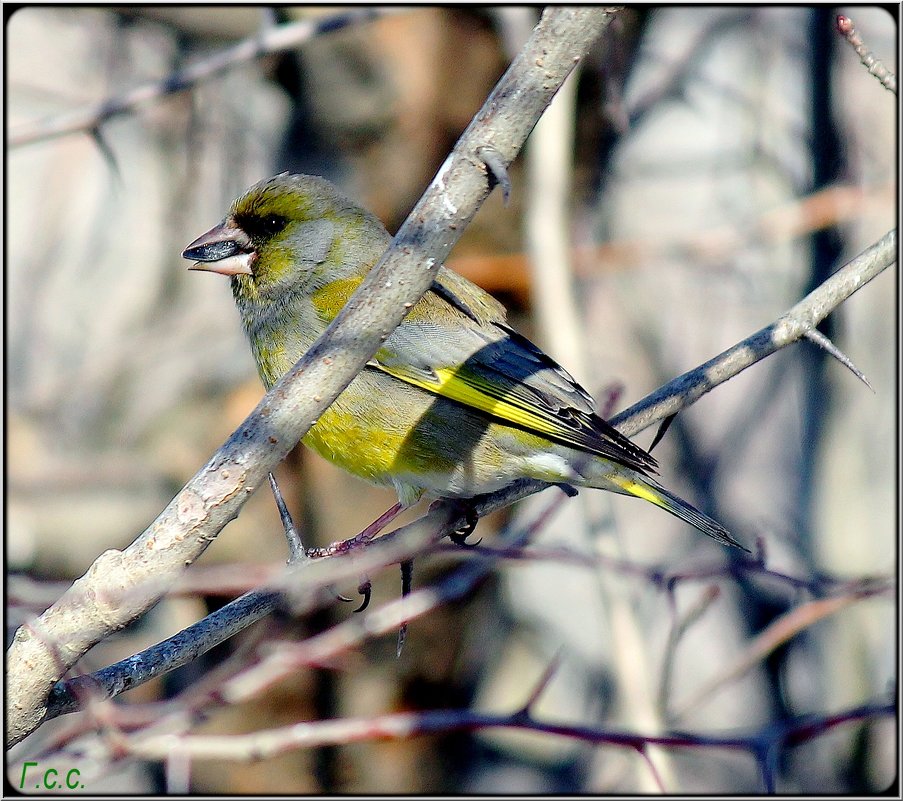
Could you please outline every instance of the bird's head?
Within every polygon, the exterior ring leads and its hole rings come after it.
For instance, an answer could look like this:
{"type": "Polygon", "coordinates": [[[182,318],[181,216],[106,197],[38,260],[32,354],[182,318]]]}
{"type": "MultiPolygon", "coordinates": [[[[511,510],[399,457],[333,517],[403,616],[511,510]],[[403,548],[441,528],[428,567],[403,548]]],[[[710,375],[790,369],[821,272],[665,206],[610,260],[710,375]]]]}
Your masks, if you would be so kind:
{"type": "Polygon", "coordinates": [[[195,262],[189,269],[209,271],[231,276],[236,296],[265,297],[294,286],[309,293],[327,281],[370,268],[386,248],[390,237],[378,219],[346,198],[327,180],[313,176],[284,173],[256,183],[233,203],[225,219],[193,242],[183,251],[182,256],[195,262]]]}

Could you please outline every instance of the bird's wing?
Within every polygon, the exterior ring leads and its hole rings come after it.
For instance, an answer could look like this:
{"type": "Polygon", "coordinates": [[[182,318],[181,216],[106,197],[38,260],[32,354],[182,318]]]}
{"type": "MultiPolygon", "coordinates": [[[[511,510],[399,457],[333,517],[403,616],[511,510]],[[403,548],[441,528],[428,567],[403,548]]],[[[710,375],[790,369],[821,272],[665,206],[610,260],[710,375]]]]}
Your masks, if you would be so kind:
{"type": "Polygon", "coordinates": [[[595,414],[593,398],[554,360],[504,323],[504,308],[491,297],[454,272],[442,273],[431,291],[423,297],[377,353],[370,365],[409,384],[476,409],[498,420],[575,448],[599,455],[645,473],[656,471],[657,464],[653,457],[595,414]]]}
{"type": "Polygon", "coordinates": [[[442,266],[439,270],[431,288],[432,292],[475,322],[481,325],[506,322],[506,309],[498,300],[459,274],[442,266]]]}
{"type": "MultiPolygon", "coordinates": [[[[368,365],[409,384],[470,407],[500,421],[578,449],[605,457],[644,473],[656,472],[657,464],[653,457],[595,414],[593,399],[572,376],[540,349],[506,325],[504,307],[484,291],[461,276],[442,267],[432,287],[409,312],[368,365]]],[[[325,323],[332,320],[362,280],[362,275],[331,282],[312,295],[315,311],[325,323]]]]}

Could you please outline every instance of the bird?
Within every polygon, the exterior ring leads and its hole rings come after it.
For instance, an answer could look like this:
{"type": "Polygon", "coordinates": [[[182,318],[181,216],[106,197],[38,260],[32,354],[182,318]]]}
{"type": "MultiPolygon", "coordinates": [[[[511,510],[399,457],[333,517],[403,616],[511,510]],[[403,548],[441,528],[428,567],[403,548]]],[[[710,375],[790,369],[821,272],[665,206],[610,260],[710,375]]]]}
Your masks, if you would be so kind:
{"type": "MultiPolygon", "coordinates": [[[[564,486],[596,488],[643,499],[668,512],[721,543],[746,549],[720,524],[660,484],[656,459],[597,414],[594,399],[563,367],[508,324],[504,306],[480,287],[442,265],[432,284],[362,370],[302,438],[302,442],[339,467],[374,484],[393,488],[399,497],[395,510],[406,509],[424,498],[465,499],[499,490],[524,477],[564,486]]],[[[183,249],[191,269],[229,275],[234,300],[261,379],[267,390],[294,365],[332,321],[392,241],[382,222],[323,177],[283,173],[257,182],[233,202],[223,221],[183,249]]]]}

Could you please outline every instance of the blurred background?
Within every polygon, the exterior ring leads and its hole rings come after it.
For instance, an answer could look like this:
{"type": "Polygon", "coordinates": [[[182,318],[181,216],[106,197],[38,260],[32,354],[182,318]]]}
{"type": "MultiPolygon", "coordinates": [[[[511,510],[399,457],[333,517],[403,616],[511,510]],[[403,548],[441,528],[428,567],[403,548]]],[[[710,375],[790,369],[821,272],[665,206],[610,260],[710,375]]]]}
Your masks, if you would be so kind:
{"type": "MultiPolygon", "coordinates": [[[[106,549],[128,546],[251,410],[263,394],[224,278],[187,272],[181,249],[221,219],[232,200],[255,181],[285,170],[325,175],[396,229],[538,20],[535,8],[373,10],[367,18],[284,51],[235,62],[212,76],[60,137],[44,124],[199,64],[273,26],[335,16],[342,8],[29,8],[17,10],[7,22],[6,297],[7,634],[47,606],[106,549]]],[[[893,581],[896,569],[896,273],[894,267],[860,290],[820,327],[867,375],[874,392],[809,342],[789,347],[713,391],[679,416],[656,450],[665,484],[765,551],[767,567],[799,582],[736,568],[738,557],[649,505],[592,491],[562,505],[533,541],[548,557],[502,561],[472,596],[412,623],[399,660],[393,636],[371,641],[330,668],[306,668],[250,704],[213,710],[195,732],[236,734],[309,720],[455,707],[505,713],[521,706],[556,653],[560,664],[534,711],[541,718],[650,734],[673,729],[740,736],[800,715],[823,716],[896,696],[895,592],[851,593],[831,614],[816,614],[812,602],[845,594],[835,579],[893,581]]],[[[508,305],[510,321],[563,364],[615,412],[765,326],[896,224],[896,99],[871,77],[835,29],[832,8],[638,8],[625,11],[566,85],[512,168],[512,202],[492,193],[448,262],[508,305]]],[[[297,751],[252,764],[198,760],[181,789],[202,793],[654,792],[747,793],[762,790],[758,765],[742,751],[694,748],[647,751],[658,777],[635,751],[531,733],[490,730],[297,751]]],[[[167,637],[248,588],[287,557],[273,496],[261,490],[189,571],[188,583],[139,622],[91,651],[76,670],[87,673],[167,637]]],[[[896,721],[880,716],[845,724],[778,754],[776,789],[785,793],[876,792],[896,780],[896,721]]],[[[276,473],[308,543],[323,544],[351,536],[394,502],[394,496],[349,477],[299,448],[276,473]]],[[[302,620],[267,619],[192,665],[118,698],[123,706],[174,697],[245,644],[308,636],[350,616],[350,605],[336,604],[302,620]]],[[[94,757],[91,789],[127,792],[177,790],[160,765],[94,757]]],[[[852,7],[848,12],[877,57],[894,65],[896,21],[880,8],[852,7]]],[[[519,508],[480,522],[478,534],[491,547],[501,526],[530,520],[553,500],[551,489],[519,508]]],[[[441,576],[468,556],[453,553],[415,563],[415,588],[441,576]]],[[[12,755],[20,761],[73,721],[65,717],[44,727],[12,755]]],[[[397,571],[374,577],[374,604],[399,595],[397,571]]],[[[652,430],[635,437],[648,448],[652,430]]]]}

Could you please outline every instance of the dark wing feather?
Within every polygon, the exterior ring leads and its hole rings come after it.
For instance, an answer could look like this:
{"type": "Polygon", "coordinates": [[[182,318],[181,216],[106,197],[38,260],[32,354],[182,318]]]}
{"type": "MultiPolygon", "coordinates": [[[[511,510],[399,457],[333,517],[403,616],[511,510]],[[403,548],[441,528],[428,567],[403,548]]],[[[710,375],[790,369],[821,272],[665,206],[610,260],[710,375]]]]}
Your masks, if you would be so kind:
{"type": "Polygon", "coordinates": [[[503,306],[459,275],[445,271],[435,285],[413,309],[406,321],[391,335],[371,365],[405,382],[466,405],[500,421],[590,453],[596,454],[644,473],[655,472],[658,465],[653,457],[595,414],[593,398],[565,370],[539,348],[505,324],[503,306]]]}

